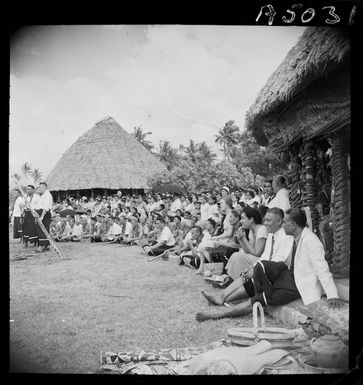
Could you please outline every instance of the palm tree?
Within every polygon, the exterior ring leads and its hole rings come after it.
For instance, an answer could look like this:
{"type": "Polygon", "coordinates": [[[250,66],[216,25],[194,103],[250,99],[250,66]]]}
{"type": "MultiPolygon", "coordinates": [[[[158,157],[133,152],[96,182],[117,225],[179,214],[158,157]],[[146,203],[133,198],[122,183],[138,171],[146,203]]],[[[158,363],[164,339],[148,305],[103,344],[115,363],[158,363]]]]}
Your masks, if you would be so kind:
{"type": "Polygon", "coordinates": [[[40,181],[42,177],[42,173],[38,170],[40,169],[33,169],[32,175],[34,183],[35,184],[40,181]]]}
{"type": "Polygon", "coordinates": [[[32,174],[32,166],[27,162],[26,162],[22,165],[21,170],[23,174],[25,179],[25,183],[28,184],[28,176],[31,176],[32,174]]]}
{"type": "Polygon", "coordinates": [[[219,135],[215,135],[216,139],[215,140],[216,143],[222,145],[225,158],[229,161],[230,161],[231,155],[231,147],[238,145],[239,139],[239,127],[235,125],[233,120],[231,120],[226,123],[225,124],[223,128],[219,130],[219,135]]]}
{"type": "Polygon", "coordinates": [[[196,144],[191,138],[189,141],[189,146],[180,145],[180,150],[181,150],[187,154],[188,159],[192,161],[194,163],[197,159],[199,148],[198,144],[196,144]]]}
{"type": "Polygon", "coordinates": [[[133,132],[132,134],[138,142],[144,146],[147,150],[151,151],[154,147],[154,145],[149,141],[145,139],[147,135],[149,135],[153,133],[151,132],[143,132],[141,126],[137,127],[135,127],[133,128],[133,132]]]}
{"type": "Polygon", "coordinates": [[[217,156],[206,143],[205,141],[204,141],[200,143],[198,147],[198,157],[200,160],[209,164],[213,163],[217,156]]]}
{"type": "Polygon", "coordinates": [[[166,166],[169,171],[176,165],[179,159],[179,155],[177,149],[173,148],[170,143],[169,141],[163,141],[159,142],[159,150],[157,154],[156,153],[157,158],[163,162],[166,166]]]}

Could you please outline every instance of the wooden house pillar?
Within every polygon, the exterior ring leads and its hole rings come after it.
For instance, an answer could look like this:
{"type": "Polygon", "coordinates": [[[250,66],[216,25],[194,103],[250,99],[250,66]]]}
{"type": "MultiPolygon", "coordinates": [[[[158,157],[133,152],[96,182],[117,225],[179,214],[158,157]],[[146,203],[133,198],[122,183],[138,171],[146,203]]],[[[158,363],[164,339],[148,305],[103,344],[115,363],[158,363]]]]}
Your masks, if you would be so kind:
{"type": "Polygon", "coordinates": [[[316,156],[313,141],[307,141],[303,143],[301,155],[302,159],[302,207],[309,207],[310,209],[312,224],[312,226],[314,233],[318,233],[319,221],[319,215],[316,206],[318,202],[318,190],[316,180],[316,170],[317,172],[316,156]]]}
{"type": "Polygon", "coordinates": [[[332,147],[331,163],[332,177],[332,184],[333,192],[332,196],[333,220],[334,254],[332,268],[332,272],[344,275],[344,272],[349,271],[350,263],[350,215],[349,204],[350,200],[349,193],[349,172],[347,162],[347,156],[344,138],[344,131],[342,130],[333,135],[330,139],[332,147]]]}
{"type": "Polygon", "coordinates": [[[299,155],[299,147],[294,147],[290,149],[290,178],[291,182],[290,195],[289,197],[292,208],[301,208],[302,204],[301,196],[302,192],[302,187],[301,178],[302,168],[301,159],[299,155]]]}

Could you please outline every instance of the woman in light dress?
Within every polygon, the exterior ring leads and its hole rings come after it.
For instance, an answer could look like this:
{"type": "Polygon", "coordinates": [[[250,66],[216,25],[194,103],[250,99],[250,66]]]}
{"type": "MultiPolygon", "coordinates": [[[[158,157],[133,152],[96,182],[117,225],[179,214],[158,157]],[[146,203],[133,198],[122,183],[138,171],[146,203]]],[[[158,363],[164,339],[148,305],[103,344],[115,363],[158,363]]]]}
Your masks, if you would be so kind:
{"type": "Polygon", "coordinates": [[[267,232],[266,228],[262,223],[262,217],[260,213],[257,209],[250,207],[245,207],[242,212],[241,219],[242,226],[238,231],[236,235],[237,238],[241,247],[239,252],[237,252],[231,255],[226,266],[227,274],[234,280],[238,278],[241,274],[253,264],[258,261],[264,250],[267,237],[267,232]],[[249,239],[247,239],[245,231],[244,230],[249,229],[249,239]]]}

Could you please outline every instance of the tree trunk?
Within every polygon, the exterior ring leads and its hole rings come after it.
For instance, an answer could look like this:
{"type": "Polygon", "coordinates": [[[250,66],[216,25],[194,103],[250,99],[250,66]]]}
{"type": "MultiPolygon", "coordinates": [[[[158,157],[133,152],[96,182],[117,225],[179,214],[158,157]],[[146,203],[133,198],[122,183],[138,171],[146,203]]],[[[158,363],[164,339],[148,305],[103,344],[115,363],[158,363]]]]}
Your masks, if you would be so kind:
{"type": "Polygon", "coordinates": [[[338,273],[343,275],[349,271],[350,263],[350,223],[349,200],[350,200],[348,186],[349,178],[349,174],[347,162],[347,156],[345,148],[343,132],[339,132],[331,137],[332,153],[331,160],[333,191],[333,220],[334,242],[334,253],[332,269],[332,273],[338,273]]]}
{"type": "Polygon", "coordinates": [[[319,230],[318,228],[319,224],[319,216],[316,207],[318,200],[318,191],[316,183],[316,158],[315,154],[314,145],[312,141],[307,142],[303,143],[302,152],[302,185],[303,189],[302,194],[302,206],[310,208],[313,232],[317,234],[319,230]]]}

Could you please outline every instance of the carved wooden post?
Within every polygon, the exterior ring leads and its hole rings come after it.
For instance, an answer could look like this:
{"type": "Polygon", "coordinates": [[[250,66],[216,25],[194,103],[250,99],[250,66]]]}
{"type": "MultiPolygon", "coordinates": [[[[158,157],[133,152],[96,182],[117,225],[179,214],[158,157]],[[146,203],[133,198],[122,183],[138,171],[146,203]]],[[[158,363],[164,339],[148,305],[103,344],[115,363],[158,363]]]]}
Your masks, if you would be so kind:
{"type": "Polygon", "coordinates": [[[301,197],[302,189],[301,176],[302,168],[301,159],[298,152],[297,148],[292,148],[290,151],[290,176],[291,184],[290,193],[289,197],[291,206],[294,208],[301,208],[302,202],[301,197]]]}
{"type": "Polygon", "coordinates": [[[302,200],[302,206],[311,208],[310,209],[313,230],[316,234],[318,232],[319,220],[319,216],[316,207],[318,200],[318,191],[315,178],[316,178],[316,157],[314,149],[314,145],[312,141],[308,141],[303,143],[302,152],[302,181],[303,185],[302,200]]]}
{"type": "Polygon", "coordinates": [[[332,269],[332,273],[343,273],[344,270],[349,272],[350,262],[350,220],[349,203],[350,199],[349,194],[349,174],[347,162],[347,157],[344,140],[344,133],[341,131],[332,136],[330,141],[332,146],[331,166],[332,170],[333,200],[333,219],[334,241],[334,253],[332,269]]]}

